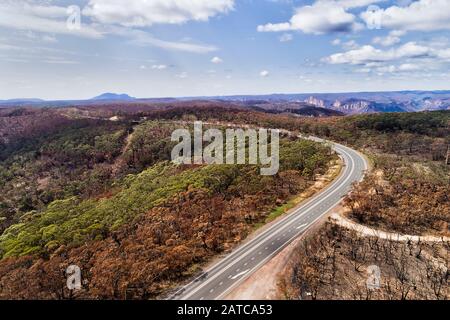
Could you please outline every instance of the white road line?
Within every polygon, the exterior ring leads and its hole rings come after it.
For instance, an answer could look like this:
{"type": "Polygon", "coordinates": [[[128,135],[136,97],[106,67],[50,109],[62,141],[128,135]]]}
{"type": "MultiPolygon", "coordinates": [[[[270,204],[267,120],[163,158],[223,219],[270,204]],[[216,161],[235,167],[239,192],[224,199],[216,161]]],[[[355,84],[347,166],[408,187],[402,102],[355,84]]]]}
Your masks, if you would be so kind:
{"type": "Polygon", "coordinates": [[[249,269],[246,270],[242,272],[237,274],[230,279],[234,280],[242,276],[251,270],[249,269]]]}

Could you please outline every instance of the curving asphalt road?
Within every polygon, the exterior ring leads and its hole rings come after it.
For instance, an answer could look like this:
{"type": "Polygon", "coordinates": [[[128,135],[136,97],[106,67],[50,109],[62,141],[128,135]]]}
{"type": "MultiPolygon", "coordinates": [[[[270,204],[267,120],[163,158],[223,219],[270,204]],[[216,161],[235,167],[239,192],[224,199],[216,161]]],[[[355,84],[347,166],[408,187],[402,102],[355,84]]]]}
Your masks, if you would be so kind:
{"type": "MultiPolygon", "coordinates": [[[[333,148],[342,158],[344,162],[344,168],[341,174],[332,184],[288,215],[279,220],[253,239],[238,247],[232,252],[193,281],[176,292],[170,299],[183,300],[214,300],[224,298],[228,293],[282,250],[294,240],[301,235],[319,219],[341,202],[342,198],[350,192],[353,184],[362,180],[365,172],[368,168],[368,164],[365,158],[358,152],[343,145],[330,142],[333,148]]],[[[324,142],[324,140],[317,138],[307,138],[315,141],[324,142]]]]}

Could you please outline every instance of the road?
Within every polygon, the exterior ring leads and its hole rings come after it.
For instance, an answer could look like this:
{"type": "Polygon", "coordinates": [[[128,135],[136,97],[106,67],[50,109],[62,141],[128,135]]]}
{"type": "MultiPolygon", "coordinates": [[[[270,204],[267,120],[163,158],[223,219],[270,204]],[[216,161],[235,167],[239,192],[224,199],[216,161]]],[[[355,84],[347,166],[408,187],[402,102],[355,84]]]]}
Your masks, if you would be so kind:
{"type": "MultiPolygon", "coordinates": [[[[170,299],[183,300],[221,300],[232,290],[282,250],[294,240],[310,228],[313,224],[341,202],[343,197],[351,191],[353,183],[361,181],[368,166],[366,159],[358,152],[340,144],[332,143],[333,149],[340,155],[344,162],[344,167],[339,177],[323,191],[317,194],[288,215],[282,218],[254,238],[240,246],[216,264],[207,270],[199,277],[176,292],[170,299]]],[[[316,138],[309,138],[319,142],[324,140],[316,138]]]]}

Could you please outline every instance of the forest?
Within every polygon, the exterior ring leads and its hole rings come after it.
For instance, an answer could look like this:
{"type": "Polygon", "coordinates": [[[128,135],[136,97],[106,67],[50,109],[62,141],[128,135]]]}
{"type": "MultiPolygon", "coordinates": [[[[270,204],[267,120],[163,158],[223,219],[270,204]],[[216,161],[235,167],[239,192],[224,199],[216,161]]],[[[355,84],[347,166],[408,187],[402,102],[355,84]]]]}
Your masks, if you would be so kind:
{"type": "MultiPolygon", "coordinates": [[[[37,118],[41,115],[47,119],[47,125],[40,125],[37,120],[31,130],[18,129],[16,135],[3,140],[1,168],[2,182],[1,208],[2,226],[0,241],[0,299],[149,299],[159,297],[185,279],[199,271],[201,266],[216,255],[230,250],[245,238],[275,210],[312,185],[317,175],[323,174],[336,158],[327,146],[305,140],[283,137],[281,141],[281,171],[275,176],[260,176],[258,165],[175,165],[168,161],[173,144],[170,140],[170,133],[181,124],[170,117],[135,114],[121,116],[118,121],[64,109],[40,111],[7,113],[2,119],[11,126],[29,126],[29,117],[37,118]],[[86,286],[74,294],[65,287],[64,269],[73,263],[82,269],[86,286]],[[65,120],[63,126],[48,125],[52,121],[58,123],[62,116],[65,120]]],[[[194,119],[188,108],[180,119],[194,119]]],[[[204,119],[219,119],[205,110],[204,119]]]]}
{"type": "MultiPolygon", "coordinates": [[[[450,141],[450,111],[408,114],[390,114],[368,115],[326,120],[319,125],[304,124],[306,131],[346,143],[362,150],[370,157],[373,167],[366,177],[344,201],[345,216],[360,225],[380,231],[425,237],[432,236],[441,239],[450,235],[450,166],[446,163],[450,141]]],[[[297,247],[284,276],[280,277],[280,290],[286,299],[370,299],[393,300],[447,300],[450,296],[448,284],[449,278],[449,241],[430,242],[426,241],[398,241],[369,236],[342,227],[332,222],[328,222],[316,232],[307,235],[297,247]],[[380,268],[380,289],[369,290],[366,284],[372,266],[380,268]]]]}
{"type": "Polygon", "coordinates": [[[373,237],[363,237],[358,233],[328,222],[317,233],[311,234],[298,245],[289,265],[289,271],[280,276],[279,286],[284,299],[293,300],[441,300],[447,300],[450,294],[448,283],[448,252],[450,248],[448,243],[406,242],[399,242],[373,237]],[[379,271],[380,279],[375,290],[368,287],[367,283],[371,275],[370,270],[375,266],[379,271]]]}
{"type": "MultiPolygon", "coordinates": [[[[161,297],[184,280],[199,272],[202,266],[215,256],[229,251],[294,197],[312,186],[317,176],[324,173],[336,159],[329,147],[304,140],[283,136],[281,144],[281,170],[276,176],[260,177],[258,166],[176,165],[169,162],[172,146],[170,135],[173,130],[199,120],[225,127],[229,124],[284,129],[301,134],[318,136],[346,144],[362,151],[370,158],[373,168],[366,178],[345,201],[346,216],[355,222],[382,230],[421,235],[449,236],[449,167],[445,162],[450,140],[450,111],[398,114],[379,114],[344,117],[311,118],[257,111],[226,103],[201,101],[159,104],[104,105],[49,109],[2,109],[0,113],[0,299],[152,299],[161,297]],[[74,293],[66,289],[64,271],[71,263],[81,267],[85,283],[82,290],[74,293]]],[[[286,299],[309,298],[319,299],[334,298],[441,299],[448,296],[444,282],[448,280],[448,271],[436,266],[448,265],[448,244],[414,244],[379,242],[328,223],[300,244],[280,285],[286,299]],[[363,290],[362,284],[368,264],[378,262],[389,277],[384,292],[377,295],[363,290]]]]}

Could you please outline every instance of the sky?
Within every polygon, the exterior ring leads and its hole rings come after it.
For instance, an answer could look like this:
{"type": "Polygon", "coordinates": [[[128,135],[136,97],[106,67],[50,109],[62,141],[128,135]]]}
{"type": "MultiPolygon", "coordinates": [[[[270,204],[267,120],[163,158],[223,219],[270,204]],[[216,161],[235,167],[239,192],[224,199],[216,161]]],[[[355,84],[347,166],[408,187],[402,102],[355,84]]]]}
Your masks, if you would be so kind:
{"type": "Polygon", "coordinates": [[[0,99],[25,98],[40,98],[50,100],[91,98],[105,92],[126,93],[137,98],[255,94],[340,92],[450,89],[450,0],[162,0],[0,0],[0,99]]]}

